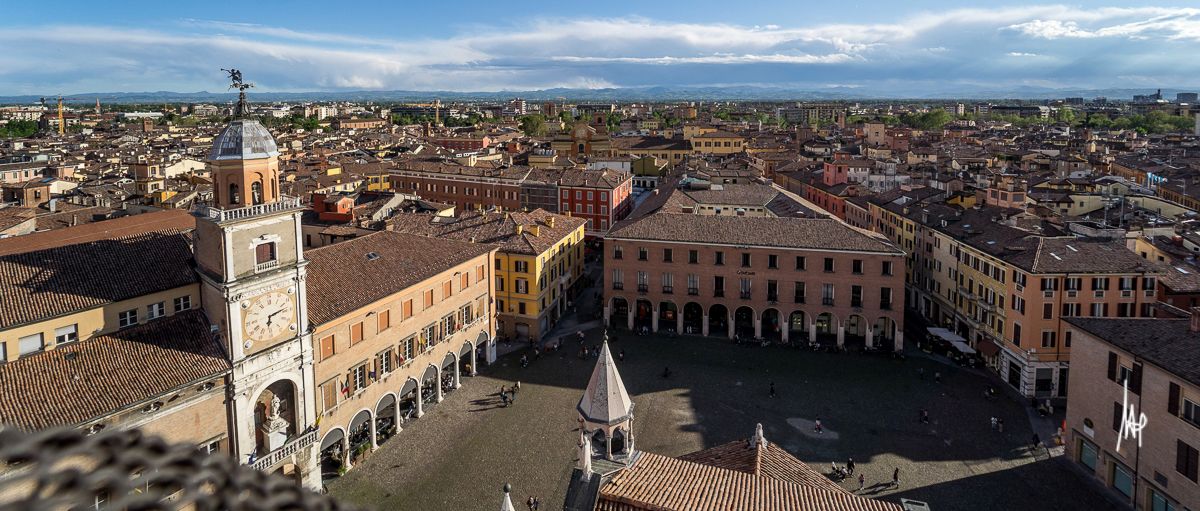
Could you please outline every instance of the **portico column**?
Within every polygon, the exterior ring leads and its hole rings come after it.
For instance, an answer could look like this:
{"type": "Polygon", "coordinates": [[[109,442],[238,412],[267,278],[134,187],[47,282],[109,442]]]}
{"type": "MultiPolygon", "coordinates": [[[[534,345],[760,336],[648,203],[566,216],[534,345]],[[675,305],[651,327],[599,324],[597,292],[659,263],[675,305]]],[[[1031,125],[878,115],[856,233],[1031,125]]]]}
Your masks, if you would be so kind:
{"type": "Polygon", "coordinates": [[[453,380],[454,382],[454,388],[457,389],[461,387],[460,361],[457,358],[454,364],[453,380]]]}
{"type": "Polygon", "coordinates": [[[710,331],[709,320],[709,316],[706,314],[702,315],[701,331],[701,335],[708,336],[710,331]]]}
{"type": "Polygon", "coordinates": [[[735,338],[736,334],[736,324],[734,321],[734,316],[732,310],[727,310],[727,322],[726,322],[728,337],[731,341],[735,338]]]}
{"type": "Polygon", "coordinates": [[[676,311],[676,334],[684,334],[684,324],[683,315],[676,311]]]}
{"type": "Polygon", "coordinates": [[[419,418],[423,416],[423,405],[422,382],[420,379],[416,379],[416,412],[415,417],[419,418]]]}
{"type": "Polygon", "coordinates": [[[343,465],[347,471],[354,467],[351,462],[350,451],[349,444],[347,436],[343,435],[342,444],[343,465]]]}
{"type": "Polygon", "coordinates": [[[840,347],[844,346],[845,334],[845,328],[843,324],[839,322],[837,330],[837,346],[840,347]]]}
{"type": "Polygon", "coordinates": [[[471,350],[469,357],[470,362],[469,362],[471,370],[470,371],[469,376],[476,376],[477,372],[477,356],[476,354],[477,350],[474,346],[471,350]]]}
{"type": "Polygon", "coordinates": [[[781,327],[781,341],[785,344],[789,342],[790,320],[789,319],[789,323],[785,326],[781,327]]]}
{"type": "Polygon", "coordinates": [[[603,322],[606,327],[610,325],[611,311],[610,306],[606,304],[603,308],[603,322]]]}
{"type": "Polygon", "coordinates": [[[435,375],[435,383],[434,381],[435,389],[436,403],[441,403],[444,399],[443,397],[441,381],[442,375],[442,368],[437,368],[435,375]]]}
{"type": "Polygon", "coordinates": [[[810,316],[810,319],[808,325],[808,337],[810,343],[817,343],[817,333],[815,328],[815,324],[810,316]]]}
{"type": "Polygon", "coordinates": [[[762,322],[761,315],[754,315],[754,337],[757,339],[762,337],[762,322]]]}
{"type": "Polygon", "coordinates": [[[393,413],[395,428],[397,434],[402,430],[401,423],[400,402],[400,398],[398,395],[394,401],[393,408],[393,413]]]}
{"type": "Polygon", "coordinates": [[[486,351],[485,356],[486,360],[489,365],[494,364],[498,358],[497,353],[497,342],[495,336],[490,336],[485,343],[485,347],[486,351]]]}
{"type": "Polygon", "coordinates": [[[894,342],[893,346],[895,351],[901,351],[903,348],[903,331],[899,329],[896,330],[894,342]]]}
{"type": "Polygon", "coordinates": [[[869,327],[871,328],[867,328],[865,338],[865,345],[868,347],[873,347],[873,327],[869,327]]]}
{"type": "Polygon", "coordinates": [[[659,328],[659,311],[658,307],[654,307],[652,310],[651,323],[652,321],[651,330],[652,332],[657,333],[659,328]]]}
{"type": "Polygon", "coordinates": [[[636,308],[628,311],[627,316],[627,330],[634,330],[634,321],[636,312],[636,308]]]}
{"type": "Polygon", "coordinates": [[[371,442],[370,450],[374,451],[378,449],[377,436],[377,419],[373,416],[368,417],[371,442]]]}

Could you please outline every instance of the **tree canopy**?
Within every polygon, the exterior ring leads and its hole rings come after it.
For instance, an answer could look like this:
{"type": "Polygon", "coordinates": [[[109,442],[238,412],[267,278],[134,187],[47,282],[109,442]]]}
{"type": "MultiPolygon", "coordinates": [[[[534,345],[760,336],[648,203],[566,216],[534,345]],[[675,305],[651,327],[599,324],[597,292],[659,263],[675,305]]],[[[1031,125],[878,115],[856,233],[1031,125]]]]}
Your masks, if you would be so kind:
{"type": "Polygon", "coordinates": [[[0,125],[0,137],[5,138],[25,138],[34,135],[38,129],[38,124],[36,121],[22,120],[11,120],[6,123],[0,125]]]}
{"type": "Polygon", "coordinates": [[[547,128],[544,117],[538,113],[519,117],[518,125],[521,131],[527,135],[532,137],[543,136],[547,133],[547,128]]]}

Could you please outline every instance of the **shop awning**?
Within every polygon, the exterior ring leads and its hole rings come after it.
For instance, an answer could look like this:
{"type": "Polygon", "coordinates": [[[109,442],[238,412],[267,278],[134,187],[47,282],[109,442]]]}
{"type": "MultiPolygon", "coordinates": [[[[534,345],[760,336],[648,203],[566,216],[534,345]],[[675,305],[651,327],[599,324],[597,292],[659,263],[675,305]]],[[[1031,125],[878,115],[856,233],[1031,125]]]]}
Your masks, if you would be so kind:
{"type": "Polygon", "coordinates": [[[994,357],[999,354],[1000,348],[993,341],[986,339],[982,339],[977,343],[976,347],[981,354],[986,357],[994,357]]]}
{"type": "Polygon", "coordinates": [[[950,343],[954,348],[964,354],[973,354],[977,351],[970,346],[964,338],[955,333],[943,328],[932,327],[927,329],[930,334],[950,343]]]}

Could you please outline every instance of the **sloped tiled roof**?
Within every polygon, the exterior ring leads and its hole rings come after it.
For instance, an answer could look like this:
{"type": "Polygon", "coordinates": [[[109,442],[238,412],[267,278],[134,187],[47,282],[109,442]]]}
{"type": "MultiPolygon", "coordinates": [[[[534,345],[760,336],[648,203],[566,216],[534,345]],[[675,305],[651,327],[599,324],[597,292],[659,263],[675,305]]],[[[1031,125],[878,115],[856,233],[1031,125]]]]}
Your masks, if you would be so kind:
{"type": "Polygon", "coordinates": [[[26,430],[36,430],[59,426],[74,426],[165,394],[184,386],[222,374],[231,367],[220,344],[210,333],[208,320],[201,311],[196,310],[178,314],[141,325],[43,352],[0,365],[0,423],[11,424],[26,430]]]}
{"type": "Polygon", "coordinates": [[[188,239],[181,230],[170,229],[160,232],[151,232],[123,238],[98,240],[85,243],[0,256],[0,329],[19,325],[195,283],[198,278],[193,268],[193,256],[188,239]]]}
{"type": "Polygon", "coordinates": [[[306,252],[306,258],[311,262],[307,268],[309,293],[307,302],[309,319],[312,324],[319,325],[414,285],[439,273],[495,249],[492,245],[478,244],[380,230],[371,234],[306,252]],[[372,253],[378,257],[367,258],[372,253]]]}
{"type": "Polygon", "coordinates": [[[836,511],[898,511],[902,508],[895,504],[856,496],[843,490],[831,490],[823,486],[814,486],[764,475],[758,475],[645,452],[641,452],[630,467],[618,473],[602,486],[595,510],[600,511],[785,511],[805,510],[836,511]]]}
{"type": "Polygon", "coordinates": [[[656,213],[617,224],[610,232],[608,237],[618,239],[639,239],[695,243],[737,245],[873,252],[899,254],[899,250],[889,243],[859,231],[836,220],[812,218],[729,216],[663,213],[656,213]]]}

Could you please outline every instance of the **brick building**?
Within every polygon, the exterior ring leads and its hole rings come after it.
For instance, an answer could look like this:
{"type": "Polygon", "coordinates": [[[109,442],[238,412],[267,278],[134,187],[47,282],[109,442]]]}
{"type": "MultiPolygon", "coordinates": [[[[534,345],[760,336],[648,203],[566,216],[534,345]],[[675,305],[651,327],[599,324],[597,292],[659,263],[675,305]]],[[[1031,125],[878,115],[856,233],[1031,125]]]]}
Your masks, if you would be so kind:
{"type": "MultiPolygon", "coordinates": [[[[721,337],[764,338],[780,341],[816,342],[901,348],[903,335],[903,252],[884,240],[833,219],[775,216],[770,210],[742,215],[706,214],[705,205],[681,205],[669,198],[644,204],[629,219],[617,225],[605,238],[605,320],[614,326],[633,329],[668,330],[721,337]]],[[[666,196],[681,194],[680,190],[663,190],[666,196]]]]}
{"type": "Polygon", "coordinates": [[[1189,319],[1126,319],[1072,318],[1067,320],[1075,345],[1064,441],[1069,455],[1081,470],[1097,479],[1117,497],[1138,509],[1155,510],[1200,509],[1200,396],[1200,309],[1193,308],[1189,319]],[[1116,448],[1124,416],[1131,406],[1134,418],[1146,415],[1145,427],[1138,439],[1127,435],[1116,448]]]}
{"type": "Polygon", "coordinates": [[[588,222],[585,230],[588,236],[602,236],[618,221],[625,217],[632,208],[633,201],[630,195],[632,188],[632,175],[628,173],[606,170],[569,171],[564,173],[558,185],[559,205],[558,211],[586,219],[588,222]]]}

